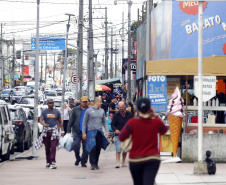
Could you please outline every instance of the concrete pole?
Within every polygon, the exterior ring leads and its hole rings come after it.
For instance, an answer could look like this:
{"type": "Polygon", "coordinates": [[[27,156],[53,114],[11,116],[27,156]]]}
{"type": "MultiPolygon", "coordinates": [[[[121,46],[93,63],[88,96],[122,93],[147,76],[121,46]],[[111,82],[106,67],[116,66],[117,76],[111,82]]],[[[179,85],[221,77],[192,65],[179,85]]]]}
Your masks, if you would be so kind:
{"type": "Polygon", "coordinates": [[[46,57],[45,70],[45,85],[47,81],[47,50],[46,53],[46,57]]]}
{"type": "Polygon", "coordinates": [[[14,79],[15,65],[15,38],[13,38],[13,55],[12,68],[12,75],[11,88],[14,88],[14,79]]]}
{"type": "Polygon", "coordinates": [[[89,0],[89,40],[90,44],[88,45],[90,45],[89,52],[89,77],[88,82],[89,90],[89,94],[88,96],[90,100],[94,100],[95,96],[95,83],[94,66],[94,62],[93,57],[94,59],[93,52],[93,37],[92,20],[92,0],[89,0]]]}
{"type": "Polygon", "coordinates": [[[1,60],[0,62],[1,70],[1,84],[0,82],[1,85],[0,90],[0,94],[2,92],[4,84],[4,60],[2,55],[0,52],[0,56],[1,60]]]}
{"type": "MultiPolygon", "coordinates": [[[[124,12],[122,12],[122,65],[120,66],[122,71],[123,64],[124,54],[124,40],[125,42],[124,33],[124,12]]],[[[122,87],[124,90],[125,80],[125,74],[122,74],[122,87]]]]}
{"type": "Polygon", "coordinates": [[[127,80],[128,84],[127,91],[127,96],[128,102],[131,102],[131,11],[132,1],[130,0],[128,0],[128,76],[127,80]]]}
{"type": "Polygon", "coordinates": [[[203,127],[202,123],[203,117],[203,98],[202,94],[203,90],[203,2],[199,1],[199,21],[198,40],[198,72],[199,88],[198,107],[198,146],[198,162],[202,162],[203,160],[203,127]]]}
{"type": "Polygon", "coordinates": [[[88,37],[87,42],[87,80],[88,78],[87,83],[87,96],[89,96],[89,86],[88,83],[89,85],[90,68],[89,55],[90,47],[90,43],[89,38],[90,40],[89,33],[89,27],[87,30],[87,39],[88,37]]]}
{"type": "Polygon", "coordinates": [[[55,61],[55,52],[54,55],[54,62],[53,75],[53,79],[55,83],[55,68],[56,70],[55,64],[56,66],[55,61]]]}
{"type": "Polygon", "coordinates": [[[70,17],[75,15],[72,14],[65,14],[69,16],[68,19],[68,24],[66,26],[66,37],[65,50],[64,65],[63,81],[62,92],[61,107],[61,114],[63,119],[64,111],[64,101],[65,91],[65,87],[67,80],[66,82],[67,74],[67,53],[68,49],[67,51],[68,41],[68,35],[70,26],[69,22],[70,24],[70,17]]]}
{"type": "MultiPolygon", "coordinates": [[[[39,8],[40,0],[37,0],[37,19],[36,36],[36,50],[35,67],[35,90],[34,107],[34,118],[33,135],[33,143],[34,143],[35,143],[38,137],[38,90],[39,86],[38,82],[39,78],[39,8]]],[[[33,156],[37,156],[37,150],[35,148],[33,144],[32,153],[33,156]]]]}
{"type": "Polygon", "coordinates": [[[22,56],[22,86],[24,86],[24,51],[21,52],[22,56]]]}
{"type": "Polygon", "coordinates": [[[113,27],[111,27],[111,48],[110,52],[111,50],[111,55],[110,68],[110,79],[114,78],[113,77],[113,27]]]}
{"type": "Polygon", "coordinates": [[[77,58],[76,71],[76,98],[78,101],[78,69],[79,55],[79,40],[77,40],[77,58]]]}
{"type": "Polygon", "coordinates": [[[41,74],[40,87],[42,86],[43,76],[43,56],[41,54],[41,74]]]}
{"type": "Polygon", "coordinates": [[[108,79],[108,29],[107,14],[107,7],[105,7],[105,79],[108,79]]]}
{"type": "Polygon", "coordinates": [[[79,45],[78,50],[79,48],[79,54],[78,71],[78,76],[80,80],[79,87],[78,86],[79,90],[77,88],[78,94],[78,100],[80,100],[82,96],[82,79],[83,63],[83,0],[79,0],[79,18],[78,25],[79,29],[78,33],[79,45]]]}
{"type": "Polygon", "coordinates": [[[115,52],[115,78],[117,78],[117,70],[118,72],[117,65],[118,67],[117,62],[117,52],[118,54],[117,45],[117,39],[116,39],[115,52]]]}

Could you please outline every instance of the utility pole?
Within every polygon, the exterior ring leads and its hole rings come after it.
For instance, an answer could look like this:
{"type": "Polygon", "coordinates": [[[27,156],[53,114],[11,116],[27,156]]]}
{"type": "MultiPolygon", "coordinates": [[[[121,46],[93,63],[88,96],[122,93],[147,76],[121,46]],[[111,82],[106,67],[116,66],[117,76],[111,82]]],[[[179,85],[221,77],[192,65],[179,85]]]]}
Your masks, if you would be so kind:
{"type": "MultiPolygon", "coordinates": [[[[93,47],[93,37],[92,20],[92,0],[89,0],[89,56],[88,54],[89,58],[89,73],[88,80],[89,92],[88,97],[92,100],[94,100],[95,96],[95,83],[94,68],[93,51],[94,50],[93,47]]],[[[81,83],[82,85],[82,82],[81,83]]]]}
{"type": "Polygon", "coordinates": [[[110,79],[114,78],[113,77],[113,27],[111,27],[111,55],[110,68],[110,79]]]}
{"type": "Polygon", "coordinates": [[[108,79],[108,29],[107,14],[107,7],[105,7],[105,79],[108,79]]]}
{"type": "Polygon", "coordinates": [[[14,88],[14,78],[15,64],[15,38],[13,38],[13,54],[12,67],[12,77],[11,88],[14,88]]]}
{"type": "MultiPolygon", "coordinates": [[[[38,135],[38,90],[39,86],[38,82],[39,78],[39,8],[40,0],[37,0],[37,19],[36,36],[36,50],[35,67],[35,90],[34,107],[34,117],[33,134],[33,142],[34,144],[36,142],[38,135]]],[[[32,153],[33,156],[37,156],[37,150],[35,149],[35,145],[33,144],[32,153]]]]}
{"type": "MultiPolygon", "coordinates": [[[[1,40],[3,38],[3,34],[2,32],[3,28],[2,30],[3,27],[1,22],[1,40]]],[[[1,42],[2,42],[3,41],[1,41],[1,42]]]]}
{"type": "Polygon", "coordinates": [[[77,89],[78,93],[78,100],[80,100],[82,96],[82,79],[83,63],[83,0],[79,0],[79,14],[78,29],[79,27],[78,34],[79,44],[78,48],[79,50],[78,71],[77,80],[79,76],[79,80],[80,78],[79,88],[77,89]]]}
{"type": "Polygon", "coordinates": [[[117,62],[117,52],[118,54],[117,45],[117,39],[116,39],[115,52],[115,78],[117,78],[117,70],[118,72],[117,65],[118,67],[117,62]]]}
{"type": "Polygon", "coordinates": [[[22,84],[24,87],[24,48],[22,52],[21,51],[22,57],[22,84]]]}
{"type": "Polygon", "coordinates": [[[128,89],[127,94],[128,102],[131,102],[131,11],[132,1],[130,0],[128,0],[128,79],[127,77],[128,84],[127,91],[128,89]]]}
{"type": "Polygon", "coordinates": [[[43,56],[41,54],[41,74],[40,87],[42,85],[43,77],[43,56]]]}
{"type": "Polygon", "coordinates": [[[45,70],[45,85],[47,81],[47,50],[46,53],[46,57],[45,70]]]}
{"type": "Polygon", "coordinates": [[[55,64],[56,66],[55,61],[55,52],[54,55],[54,62],[53,75],[53,79],[55,83],[55,68],[56,70],[55,64]]]}
{"type": "Polygon", "coordinates": [[[64,14],[69,16],[68,19],[68,24],[66,26],[66,37],[65,50],[64,65],[63,81],[62,88],[62,93],[61,108],[61,115],[64,115],[64,103],[65,89],[66,81],[67,75],[66,77],[67,71],[67,52],[68,48],[67,50],[68,42],[68,35],[70,26],[69,22],[70,24],[70,20],[71,16],[75,16],[72,14],[64,14]]]}
{"type": "Polygon", "coordinates": [[[89,82],[90,70],[89,55],[90,47],[89,43],[90,45],[89,38],[89,27],[87,30],[87,79],[88,77],[87,86],[87,96],[89,96],[89,84],[88,86],[89,82]]]}
{"type": "MultiPolygon", "coordinates": [[[[124,33],[124,12],[122,12],[122,65],[120,66],[122,70],[124,55],[124,40],[125,42],[124,33]]],[[[125,84],[125,75],[122,74],[122,85],[123,91],[125,87],[124,88],[125,84]]]]}

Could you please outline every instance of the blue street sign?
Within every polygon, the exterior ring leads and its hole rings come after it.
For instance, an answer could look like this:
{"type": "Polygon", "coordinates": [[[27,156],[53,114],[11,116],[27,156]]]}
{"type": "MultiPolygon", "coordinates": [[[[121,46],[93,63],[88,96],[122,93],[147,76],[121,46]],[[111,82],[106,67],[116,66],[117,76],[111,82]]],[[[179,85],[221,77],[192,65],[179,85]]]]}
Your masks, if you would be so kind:
{"type": "Polygon", "coordinates": [[[154,109],[156,113],[163,112],[167,112],[167,91],[166,84],[167,80],[166,76],[148,76],[148,97],[151,101],[151,105],[154,109]]]}
{"type": "MultiPolygon", "coordinates": [[[[65,50],[65,38],[63,34],[40,34],[39,37],[39,50],[65,50]]],[[[35,34],[32,34],[31,41],[31,50],[36,50],[36,39],[35,34]]]]}

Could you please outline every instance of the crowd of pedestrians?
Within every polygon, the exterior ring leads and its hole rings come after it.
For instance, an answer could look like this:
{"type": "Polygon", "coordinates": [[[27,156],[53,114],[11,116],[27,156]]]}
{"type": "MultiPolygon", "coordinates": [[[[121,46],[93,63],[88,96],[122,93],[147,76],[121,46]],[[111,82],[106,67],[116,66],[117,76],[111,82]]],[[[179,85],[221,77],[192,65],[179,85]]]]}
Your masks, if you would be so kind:
{"type": "Polygon", "coordinates": [[[44,131],[39,138],[35,145],[37,149],[42,145],[40,143],[44,142],[46,151],[46,167],[53,169],[56,169],[56,162],[55,157],[58,138],[57,122],[60,124],[62,138],[67,133],[72,133],[73,137],[72,149],[75,154],[75,165],[78,166],[81,162],[81,167],[87,167],[88,158],[89,156],[90,168],[92,170],[99,170],[99,157],[102,149],[106,149],[110,143],[115,144],[116,150],[116,163],[115,168],[128,167],[126,163],[127,152],[124,152],[120,147],[123,141],[132,136],[132,147],[129,154],[129,168],[135,185],[150,185],[154,184],[154,180],[160,164],[160,153],[158,149],[158,134],[164,134],[168,129],[155,113],[151,106],[150,100],[146,98],[139,99],[137,102],[137,110],[134,109],[133,103],[129,102],[127,104],[125,99],[118,100],[118,97],[113,97],[110,102],[105,94],[101,97],[96,97],[92,102],[85,95],[81,98],[80,102],[74,101],[72,105],[64,104],[64,110],[63,121],[62,123],[60,112],[56,109],[54,109],[54,101],[50,99],[47,102],[49,108],[42,112],[40,122],[44,127],[44,131]],[[80,156],[80,150],[82,144],[82,153],[80,156]],[[105,132],[102,131],[104,127],[105,132]]]}

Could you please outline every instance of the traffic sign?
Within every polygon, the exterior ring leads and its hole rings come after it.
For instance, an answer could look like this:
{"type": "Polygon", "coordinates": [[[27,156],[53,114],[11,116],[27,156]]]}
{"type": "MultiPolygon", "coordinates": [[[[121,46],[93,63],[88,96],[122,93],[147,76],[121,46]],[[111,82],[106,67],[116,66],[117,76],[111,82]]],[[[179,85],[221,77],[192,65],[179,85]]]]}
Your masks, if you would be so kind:
{"type": "MultiPolygon", "coordinates": [[[[63,34],[40,34],[39,37],[39,49],[42,50],[65,50],[65,35],[63,34]]],[[[34,34],[32,34],[31,39],[31,50],[36,50],[36,35],[34,34]]]]}
{"type": "MultiPolygon", "coordinates": [[[[72,84],[76,84],[76,80],[77,76],[76,75],[72,75],[71,78],[71,82],[72,84]]],[[[78,84],[80,82],[80,78],[78,76],[78,84]]]]}

